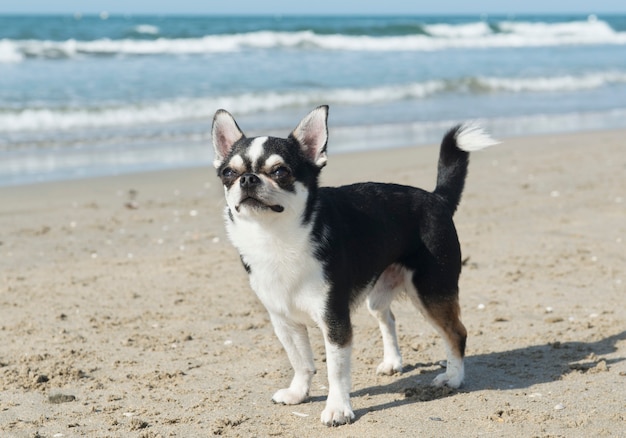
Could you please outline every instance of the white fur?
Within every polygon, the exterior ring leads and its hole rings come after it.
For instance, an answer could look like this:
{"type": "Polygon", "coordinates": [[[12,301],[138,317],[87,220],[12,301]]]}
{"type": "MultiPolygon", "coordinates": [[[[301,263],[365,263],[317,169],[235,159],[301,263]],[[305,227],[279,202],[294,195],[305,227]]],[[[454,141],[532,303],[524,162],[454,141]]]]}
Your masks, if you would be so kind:
{"type": "Polygon", "coordinates": [[[329,288],[323,275],[322,267],[312,252],[307,231],[299,227],[294,227],[282,220],[278,220],[272,224],[247,221],[229,227],[229,236],[242,255],[243,261],[251,266],[250,284],[270,313],[289,318],[300,323],[320,323],[324,306],[325,293],[329,288]]]}
{"type": "Polygon", "coordinates": [[[276,334],[283,345],[294,370],[294,376],[289,387],[279,390],[273,395],[272,400],[277,403],[282,403],[290,405],[294,404],[298,404],[304,401],[308,395],[312,379],[316,371],[314,362],[313,355],[308,336],[307,327],[305,324],[294,322],[284,315],[270,312],[270,316],[276,334]]]}
{"type": "MultiPolygon", "coordinates": [[[[303,185],[295,183],[295,193],[280,191],[274,200],[284,206],[285,210],[279,213],[258,212],[242,208],[239,212],[231,210],[233,221],[227,218],[226,223],[229,237],[242,256],[244,262],[253,267],[250,277],[250,284],[270,313],[283,316],[287,315],[301,323],[320,323],[323,306],[324,291],[328,290],[322,267],[313,253],[310,243],[311,226],[301,226],[300,216],[305,207],[308,192],[303,185]]],[[[232,193],[227,193],[229,199],[232,193]]]]}
{"type": "Polygon", "coordinates": [[[285,349],[294,370],[294,375],[289,387],[277,391],[272,398],[275,402],[289,404],[301,403],[308,395],[315,368],[306,325],[316,325],[322,328],[325,340],[329,385],[329,393],[326,406],[321,416],[321,421],[328,425],[344,424],[353,420],[354,416],[350,402],[351,381],[350,376],[351,345],[340,347],[330,342],[323,317],[329,286],[325,278],[322,264],[315,256],[310,242],[311,226],[301,226],[300,215],[304,208],[307,193],[303,186],[296,184],[296,193],[291,195],[290,207],[278,214],[266,213],[256,214],[250,211],[231,211],[234,220],[226,219],[228,235],[242,256],[243,261],[251,266],[250,285],[268,311],[276,334],[285,349]]]}
{"type": "Polygon", "coordinates": [[[402,359],[397,339],[395,323],[395,318],[390,308],[392,302],[404,285],[404,269],[397,265],[392,265],[383,273],[369,293],[367,297],[367,306],[370,313],[378,320],[383,342],[383,360],[377,367],[377,374],[386,375],[390,375],[402,372],[402,359]]]}
{"type": "MultiPolygon", "coordinates": [[[[312,351],[308,336],[307,325],[324,326],[323,311],[329,287],[323,273],[323,268],[313,253],[309,238],[311,231],[310,226],[302,226],[299,217],[306,201],[306,190],[300,186],[291,200],[291,207],[279,214],[265,213],[252,218],[249,212],[233,212],[233,221],[227,218],[227,230],[231,240],[242,256],[243,261],[251,266],[250,285],[268,311],[276,334],[285,349],[294,371],[294,375],[289,387],[277,391],[272,398],[276,403],[295,404],[303,402],[308,395],[315,368],[312,351]]],[[[345,371],[345,362],[350,356],[334,358],[330,352],[328,363],[337,363],[336,369],[345,371]]],[[[345,392],[346,382],[328,382],[333,393],[340,394],[345,392]],[[341,389],[336,389],[337,384],[341,384],[341,389]]],[[[347,396],[349,405],[349,386],[346,395],[336,395],[335,410],[347,396]]]]}
{"type": "Polygon", "coordinates": [[[468,152],[476,151],[498,144],[499,142],[491,137],[488,133],[485,132],[483,128],[476,124],[470,123],[464,123],[456,134],[456,139],[458,147],[462,150],[468,152]]]}
{"type": "Polygon", "coordinates": [[[329,389],[326,406],[321,415],[321,422],[327,425],[339,425],[351,422],[355,418],[350,401],[351,377],[351,372],[350,368],[352,347],[351,344],[344,347],[340,347],[328,341],[328,338],[325,332],[325,345],[327,357],[327,362],[329,389]]]}
{"type": "Polygon", "coordinates": [[[264,152],[264,146],[268,139],[268,137],[256,137],[251,143],[246,153],[251,162],[254,168],[258,161],[264,152]]]}

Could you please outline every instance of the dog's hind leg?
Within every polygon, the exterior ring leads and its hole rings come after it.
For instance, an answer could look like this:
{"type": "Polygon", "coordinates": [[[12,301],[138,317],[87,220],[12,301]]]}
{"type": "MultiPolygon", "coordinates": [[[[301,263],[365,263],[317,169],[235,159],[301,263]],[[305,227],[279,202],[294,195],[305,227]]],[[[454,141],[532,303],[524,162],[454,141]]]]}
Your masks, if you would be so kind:
{"type": "Polygon", "coordinates": [[[289,387],[280,390],[275,393],[272,398],[273,402],[291,405],[303,402],[308,396],[311,383],[313,376],[316,372],[314,362],[313,354],[308,336],[308,332],[305,325],[295,323],[279,316],[274,315],[270,315],[274,328],[276,334],[285,349],[294,371],[294,376],[289,387]]]}
{"type": "Polygon", "coordinates": [[[464,360],[467,332],[460,319],[460,308],[458,298],[458,289],[448,289],[448,293],[441,289],[442,285],[433,285],[431,281],[417,281],[413,280],[417,287],[417,293],[409,293],[410,297],[415,305],[429,322],[442,337],[444,341],[447,358],[446,372],[438,375],[432,382],[435,386],[447,386],[453,388],[460,387],[464,379],[464,360]]]}
{"type": "Polygon", "coordinates": [[[390,308],[391,303],[395,297],[397,288],[402,282],[402,268],[398,266],[392,265],[383,273],[367,296],[367,306],[370,313],[377,319],[382,336],[383,346],[383,360],[378,366],[376,372],[383,375],[391,375],[402,372],[402,359],[398,343],[396,332],[395,318],[390,308]]]}

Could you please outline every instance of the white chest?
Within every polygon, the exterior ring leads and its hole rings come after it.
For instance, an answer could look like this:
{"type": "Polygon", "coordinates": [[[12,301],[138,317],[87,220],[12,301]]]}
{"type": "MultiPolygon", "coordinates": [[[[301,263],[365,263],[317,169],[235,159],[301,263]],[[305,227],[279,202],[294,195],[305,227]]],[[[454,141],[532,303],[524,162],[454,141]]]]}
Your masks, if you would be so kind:
{"type": "Polygon", "coordinates": [[[229,221],[227,225],[229,237],[241,255],[243,260],[251,269],[250,282],[252,288],[270,313],[286,316],[303,323],[319,323],[324,307],[328,290],[328,285],[324,277],[323,266],[315,257],[310,239],[310,229],[298,225],[294,226],[277,223],[268,224],[251,221],[238,221],[234,223],[229,221]]]}

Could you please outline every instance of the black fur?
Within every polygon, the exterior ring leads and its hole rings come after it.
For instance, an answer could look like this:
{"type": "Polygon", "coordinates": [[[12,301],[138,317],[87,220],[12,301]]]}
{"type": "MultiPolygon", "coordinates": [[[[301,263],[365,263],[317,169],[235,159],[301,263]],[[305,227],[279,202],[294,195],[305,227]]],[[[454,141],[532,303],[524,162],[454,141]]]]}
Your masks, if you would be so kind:
{"type": "MultiPolygon", "coordinates": [[[[415,271],[413,280],[422,301],[435,301],[453,298],[458,295],[458,281],[461,270],[461,250],[452,217],[460,201],[469,162],[469,153],[458,148],[456,142],[458,126],[446,133],[441,143],[436,190],[431,193],[419,188],[395,184],[373,183],[360,183],[338,187],[318,187],[319,169],[305,157],[293,136],[283,139],[270,137],[265,144],[264,154],[258,162],[263,162],[273,154],[280,155],[290,167],[291,176],[288,180],[280,181],[281,189],[292,191],[295,180],[305,184],[309,192],[307,207],[302,218],[303,223],[313,222],[312,244],[316,249],[316,255],[324,267],[326,278],[331,287],[325,313],[332,340],[339,345],[345,345],[351,341],[350,307],[369,286],[373,285],[385,269],[395,263],[415,271]]],[[[254,138],[242,138],[235,143],[224,163],[235,154],[246,157],[245,152],[254,138]]],[[[237,179],[223,175],[227,165],[223,163],[217,170],[225,186],[229,187],[237,179]]],[[[258,171],[250,161],[244,158],[246,172],[254,173],[258,171]]],[[[250,274],[252,267],[244,264],[246,271],[250,274]]]]}
{"type": "Polygon", "coordinates": [[[447,201],[454,212],[459,205],[467,174],[469,159],[469,153],[458,148],[456,142],[456,136],[461,126],[456,126],[448,131],[444,137],[441,144],[438,166],[437,184],[434,193],[443,197],[447,201]]]}
{"type": "Polygon", "coordinates": [[[318,187],[320,170],[326,163],[328,107],[322,106],[310,112],[286,139],[269,137],[258,140],[246,138],[227,111],[218,111],[214,119],[213,136],[218,174],[227,190],[229,234],[240,252],[243,266],[251,277],[251,284],[269,311],[276,333],[283,344],[294,369],[293,384],[274,393],[273,401],[295,405],[306,400],[315,366],[306,336],[306,321],[318,323],[324,332],[329,372],[329,397],[321,418],[325,425],[347,424],[355,417],[350,404],[349,355],[353,337],[350,311],[368,292],[368,308],[378,321],[383,335],[384,359],[376,371],[388,375],[403,370],[395,326],[395,319],[389,307],[395,292],[404,289],[412,301],[442,335],[446,346],[448,366],[432,383],[458,388],[464,379],[464,357],[467,332],[460,319],[458,283],[462,265],[460,245],[452,218],[463,193],[470,154],[459,148],[458,139],[466,150],[480,149],[494,143],[480,128],[469,125],[456,126],[445,134],[441,144],[436,189],[432,192],[405,185],[367,182],[337,187],[318,187]],[[302,197],[302,184],[306,189],[306,202],[302,197]],[[259,228],[246,220],[259,220],[259,228]],[[264,233],[258,241],[252,233],[264,233]],[[259,217],[255,214],[284,215],[259,217]],[[300,251],[305,263],[300,267],[300,251]],[[295,195],[290,199],[282,191],[295,195]]]}
{"type": "Polygon", "coordinates": [[[333,338],[340,346],[352,339],[349,318],[349,309],[362,292],[375,282],[385,269],[392,264],[399,264],[414,271],[414,281],[423,300],[444,300],[458,295],[457,284],[461,269],[461,253],[456,231],[452,219],[451,201],[443,196],[409,186],[377,183],[362,183],[334,188],[320,188],[314,204],[316,222],[313,228],[312,242],[316,247],[317,257],[324,265],[326,275],[331,287],[326,312],[327,325],[334,328],[333,338]],[[337,323],[341,318],[345,324],[337,323]]]}

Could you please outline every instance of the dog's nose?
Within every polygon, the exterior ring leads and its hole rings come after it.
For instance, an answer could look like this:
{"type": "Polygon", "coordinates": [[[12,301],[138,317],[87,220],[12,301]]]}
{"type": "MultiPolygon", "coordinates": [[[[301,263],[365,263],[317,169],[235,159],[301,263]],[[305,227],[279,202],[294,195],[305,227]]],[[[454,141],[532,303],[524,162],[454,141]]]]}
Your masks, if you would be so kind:
{"type": "Polygon", "coordinates": [[[256,175],[251,173],[247,173],[243,175],[242,175],[240,179],[240,186],[243,188],[252,188],[260,184],[261,182],[260,178],[256,175]]]}

